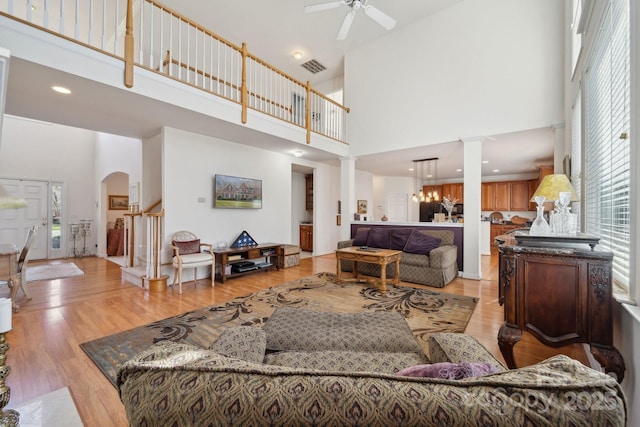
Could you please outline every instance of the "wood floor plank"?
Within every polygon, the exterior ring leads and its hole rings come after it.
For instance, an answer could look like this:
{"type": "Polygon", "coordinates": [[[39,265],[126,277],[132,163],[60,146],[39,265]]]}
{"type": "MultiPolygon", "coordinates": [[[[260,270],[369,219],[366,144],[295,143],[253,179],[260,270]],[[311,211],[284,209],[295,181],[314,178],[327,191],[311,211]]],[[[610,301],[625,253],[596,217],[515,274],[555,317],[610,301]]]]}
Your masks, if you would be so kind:
{"type": "MultiPolygon", "coordinates": [[[[19,292],[20,311],[14,315],[12,331],[6,335],[11,347],[7,354],[7,364],[13,369],[6,382],[12,388],[9,408],[60,388],[68,386],[85,426],[128,426],[124,410],[116,390],[80,347],[81,343],[140,326],[151,322],[198,308],[223,303],[233,298],[319,272],[335,272],[335,255],[328,255],[302,259],[299,266],[281,270],[255,274],[227,280],[225,284],[216,283],[212,288],[210,280],[204,279],[184,284],[182,296],[173,288],[161,293],[150,293],[121,279],[121,270],[118,265],[104,259],[90,257],[64,260],[74,263],[86,273],[82,276],[29,283],[29,289],[33,299],[29,301],[19,292]]],[[[444,288],[435,291],[478,297],[479,301],[466,331],[475,337],[494,354],[502,360],[497,341],[497,332],[503,321],[503,312],[498,303],[497,276],[497,256],[482,256],[483,281],[458,278],[444,288]]],[[[514,352],[518,365],[529,365],[556,354],[566,354],[586,363],[585,353],[581,344],[554,349],[544,346],[524,332],[522,341],[515,346],[514,352]]],[[[0,296],[8,296],[8,288],[0,288],[0,296]]]]}

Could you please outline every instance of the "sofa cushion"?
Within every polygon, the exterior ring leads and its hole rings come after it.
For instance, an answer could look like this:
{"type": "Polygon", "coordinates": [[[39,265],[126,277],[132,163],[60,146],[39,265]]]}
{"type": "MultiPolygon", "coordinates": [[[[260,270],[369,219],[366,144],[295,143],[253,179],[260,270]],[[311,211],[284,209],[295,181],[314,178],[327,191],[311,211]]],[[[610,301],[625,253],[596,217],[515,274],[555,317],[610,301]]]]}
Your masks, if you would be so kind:
{"type": "Polygon", "coordinates": [[[388,249],[389,247],[389,229],[385,227],[379,227],[370,229],[368,240],[366,245],[370,247],[388,249]]]}
{"type": "Polygon", "coordinates": [[[456,333],[439,333],[430,336],[428,340],[430,360],[434,363],[443,362],[449,362],[456,363],[465,361],[482,362],[488,363],[497,366],[503,370],[507,368],[472,336],[466,334],[456,333]]]}
{"type": "Polygon", "coordinates": [[[184,241],[172,241],[172,245],[178,247],[180,255],[184,255],[196,253],[200,253],[200,239],[194,239],[196,240],[184,241]]]}
{"type": "Polygon", "coordinates": [[[416,365],[401,370],[395,374],[401,376],[448,379],[452,380],[483,376],[502,371],[496,366],[489,363],[480,363],[460,362],[458,363],[444,362],[437,363],[416,365]]]}
{"type": "Polygon", "coordinates": [[[371,228],[358,228],[354,237],[352,245],[355,246],[363,246],[367,245],[370,229],[371,228]]]}
{"type": "Polygon", "coordinates": [[[254,363],[262,363],[264,359],[266,348],[266,336],[264,331],[260,328],[245,326],[239,326],[224,330],[220,335],[209,347],[210,350],[222,355],[239,359],[254,363]]]}
{"type": "Polygon", "coordinates": [[[412,253],[416,254],[429,255],[432,250],[440,246],[441,239],[422,233],[417,230],[413,230],[407,241],[407,242],[404,248],[404,252],[412,253]]]}
{"type": "Polygon", "coordinates": [[[340,351],[328,350],[326,351],[284,351],[269,353],[265,355],[264,363],[295,368],[312,369],[336,372],[361,372],[394,373],[407,366],[428,363],[428,358],[422,353],[374,352],[348,351],[340,351]]]}
{"type": "Polygon", "coordinates": [[[406,352],[423,353],[422,349],[410,329],[403,315],[397,312],[380,312],[334,313],[315,311],[289,307],[277,308],[263,326],[266,336],[268,350],[275,351],[307,351],[340,350],[370,352],[406,352]]]}
{"type": "Polygon", "coordinates": [[[412,229],[408,228],[393,228],[389,230],[389,249],[396,250],[403,250],[409,237],[412,233],[412,229]]]}

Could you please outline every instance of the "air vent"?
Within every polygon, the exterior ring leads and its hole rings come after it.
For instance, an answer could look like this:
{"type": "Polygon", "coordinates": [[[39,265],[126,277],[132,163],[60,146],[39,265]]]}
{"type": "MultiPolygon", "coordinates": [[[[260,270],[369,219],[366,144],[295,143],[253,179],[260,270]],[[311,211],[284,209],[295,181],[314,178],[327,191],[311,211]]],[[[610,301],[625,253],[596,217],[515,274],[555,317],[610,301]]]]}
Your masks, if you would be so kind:
{"type": "Polygon", "coordinates": [[[309,71],[314,74],[316,74],[326,69],[327,68],[314,59],[313,59],[301,64],[301,66],[309,71]]]}

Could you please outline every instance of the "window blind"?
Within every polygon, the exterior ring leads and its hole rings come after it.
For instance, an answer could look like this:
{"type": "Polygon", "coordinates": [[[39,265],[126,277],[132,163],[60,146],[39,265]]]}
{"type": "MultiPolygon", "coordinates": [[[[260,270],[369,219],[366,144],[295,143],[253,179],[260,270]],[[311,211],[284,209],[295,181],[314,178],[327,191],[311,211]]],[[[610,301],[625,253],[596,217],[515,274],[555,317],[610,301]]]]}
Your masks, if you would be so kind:
{"type": "Polygon", "coordinates": [[[601,249],[610,250],[614,255],[613,267],[614,279],[627,290],[629,285],[630,207],[630,146],[628,137],[630,125],[630,87],[629,0],[610,0],[600,31],[596,38],[593,51],[585,75],[585,146],[584,157],[586,232],[600,236],[601,249]]]}

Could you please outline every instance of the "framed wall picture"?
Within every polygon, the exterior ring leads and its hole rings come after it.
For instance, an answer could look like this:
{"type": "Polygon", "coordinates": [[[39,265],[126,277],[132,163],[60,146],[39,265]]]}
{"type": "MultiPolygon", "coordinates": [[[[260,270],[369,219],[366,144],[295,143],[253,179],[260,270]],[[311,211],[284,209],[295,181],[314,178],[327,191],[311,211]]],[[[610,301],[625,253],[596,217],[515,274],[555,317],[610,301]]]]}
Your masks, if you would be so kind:
{"type": "Polygon", "coordinates": [[[357,213],[360,214],[367,214],[367,200],[358,200],[357,203],[357,213]]]}
{"type": "Polygon", "coordinates": [[[109,195],[109,210],[128,210],[129,204],[129,199],[127,195],[109,195]]]}
{"type": "Polygon", "coordinates": [[[132,204],[138,204],[139,202],[139,193],[140,183],[136,182],[129,185],[129,203],[132,204]]]}
{"type": "Polygon", "coordinates": [[[258,209],[262,208],[262,181],[255,179],[237,177],[222,175],[215,175],[214,184],[214,208],[231,208],[235,209],[242,208],[258,209]]]}

